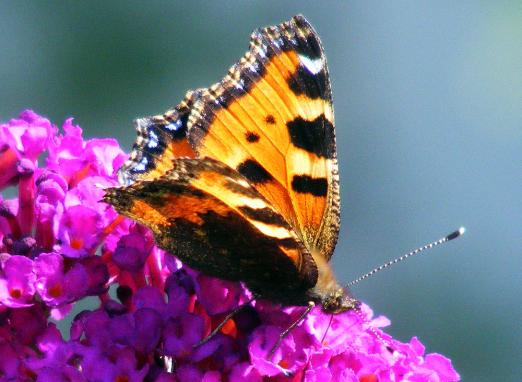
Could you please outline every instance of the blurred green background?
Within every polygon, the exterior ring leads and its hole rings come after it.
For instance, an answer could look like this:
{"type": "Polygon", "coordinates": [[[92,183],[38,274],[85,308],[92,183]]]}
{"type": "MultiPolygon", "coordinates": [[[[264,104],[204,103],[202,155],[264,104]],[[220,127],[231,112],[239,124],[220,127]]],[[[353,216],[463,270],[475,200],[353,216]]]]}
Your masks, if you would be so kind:
{"type": "Polygon", "coordinates": [[[466,381],[520,381],[522,370],[522,228],[522,1],[404,1],[288,2],[274,1],[244,2],[102,1],[66,2],[42,1],[0,1],[0,120],[7,120],[29,106],[58,123],[73,115],[88,137],[113,136],[128,150],[136,137],[131,122],[136,117],[159,113],[180,100],[187,89],[205,86],[218,81],[247,48],[250,31],[254,28],[280,22],[299,12],[305,15],[320,33],[327,53],[334,92],[342,189],[342,231],[334,262],[339,279],[346,282],[385,261],[465,224],[468,234],[423,258],[413,259],[358,285],[353,293],[393,321],[388,331],[405,342],[416,334],[427,346],[427,351],[446,354],[466,381]]]}

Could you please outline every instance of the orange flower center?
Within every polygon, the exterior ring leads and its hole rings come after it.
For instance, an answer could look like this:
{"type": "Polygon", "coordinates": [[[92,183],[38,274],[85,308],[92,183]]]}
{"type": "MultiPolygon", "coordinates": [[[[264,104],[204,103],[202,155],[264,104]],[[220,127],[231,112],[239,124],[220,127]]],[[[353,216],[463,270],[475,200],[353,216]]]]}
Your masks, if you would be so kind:
{"type": "Polygon", "coordinates": [[[71,239],[70,245],[72,249],[79,250],[83,245],[83,240],[81,239],[71,239]]]}
{"type": "Polygon", "coordinates": [[[237,334],[237,328],[235,322],[231,319],[229,319],[224,325],[221,329],[221,332],[226,335],[228,335],[235,338],[237,334]]]}
{"type": "Polygon", "coordinates": [[[366,374],[368,375],[364,375],[360,377],[359,376],[359,381],[362,382],[378,382],[378,377],[374,374],[366,374]]]}
{"type": "Polygon", "coordinates": [[[14,289],[10,289],[9,294],[10,292],[10,296],[16,299],[20,298],[22,295],[22,290],[18,288],[12,288],[14,289]]]}
{"type": "Polygon", "coordinates": [[[62,286],[61,284],[56,284],[48,288],[49,295],[54,298],[61,296],[63,291],[62,286]]]}

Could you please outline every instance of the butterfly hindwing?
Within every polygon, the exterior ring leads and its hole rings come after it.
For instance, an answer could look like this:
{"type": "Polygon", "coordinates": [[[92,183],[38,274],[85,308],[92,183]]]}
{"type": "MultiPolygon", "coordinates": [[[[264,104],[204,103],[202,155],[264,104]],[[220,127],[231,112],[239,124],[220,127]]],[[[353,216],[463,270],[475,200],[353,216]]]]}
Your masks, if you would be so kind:
{"type": "Polygon", "coordinates": [[[116,207],[119,212],[151,228],[159,246],[173,253],[185,263],[197,269],[205,269],[205,273],[225,279],[244,281],[253,292],[258,291],[267,297],[281,301],[291,297],[293,302],[307,290],[315,285],[317,280],[317,269],[311,256],[288,223],[244,177],[224,164],[211,159],[193,159],[184,158],[174,160],[173,169],[163,176],[152,181],[137,182],[127,187],[108,189],[105,199],[116,207]],[[289,296],[278,296],[283,290],[289,296]]]}
{"type": "Polygon", "coordinates": [[[180,157],[194,157],[195,154],[187,139],[187,122],[192,105],[199,91],[189,91],[182,102],[173,108],[160,115],[136,119],[134,123],[137,131],[137,138],[134,144],[128,160],[120,169],[118,173],[120,184],[129,185],[137,181],[154,179],[164,174],[171,169],[173,159],[180,157]]]}
{"type": "Polygon", "coordinates": [[[339,195],[333,112],[331,90],[325,56],[317,34],[303,16],[296,16],[289,21],[274,27],[263,28],[253,33],[249,50],[241,60],[231,68],[228,74],[221,82],[201,91],[200,95],[194,102],[188,121],[188,139],[199,156],[208,156],[226,164],[244,176],[286,220],[294,228],[309,250],[328,259],[333,252],[339,229],[339,195]]]}

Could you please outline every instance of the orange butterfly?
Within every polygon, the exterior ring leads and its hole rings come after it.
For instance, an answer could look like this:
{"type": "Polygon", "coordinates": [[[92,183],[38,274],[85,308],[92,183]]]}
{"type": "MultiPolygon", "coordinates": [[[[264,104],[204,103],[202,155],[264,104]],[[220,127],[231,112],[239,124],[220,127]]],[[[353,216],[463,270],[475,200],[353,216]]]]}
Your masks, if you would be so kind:
{"type": "Polygon", "coordinates": [[[121,213],[152,229],[158,246],[174,254],[187,265],[215,277],[244,282],[256,296],[286,305],[320,305],[325,312],[337,313],[357,308],[359,304],[336,281],[329,263],[338,237],[340,218],[339,185],[331,89],[325,56],[318,35],[303,16],[295,16],[288,22],[255,31],[252,35],[249,50],[230,70],[222,81],[207,88],[189,92],[182,103],[162,115],[136,120],[138,136],[129,160],[118,172],[123,187],[108,189],[105,199],[121,213]]]}

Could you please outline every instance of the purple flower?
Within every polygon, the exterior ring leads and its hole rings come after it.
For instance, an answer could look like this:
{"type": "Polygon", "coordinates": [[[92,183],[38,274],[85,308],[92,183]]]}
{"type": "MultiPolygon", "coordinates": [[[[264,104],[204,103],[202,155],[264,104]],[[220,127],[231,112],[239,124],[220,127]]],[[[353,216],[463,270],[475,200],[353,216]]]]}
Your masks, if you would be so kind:
{"type": "Polygon", "coordinates": [[[95,274],[99,272],[90,272],[88,268],[81,262],[75,262],[66,272],[64,268],[64,258],[56,253],[41,253],[35,261],[35,271],[37,278],[36,287],[40,296],[45,303],[49,306],[57,307],[77,300],[89,294],[89,287],[91,286],[90,273],[95,274]]]}
{"type": "Polygon", "coordinates": [[[84,358],[82,364],[82,373],[88,381],[106,381],[139,382],[143,381],[148,372],[149,364],[140,365],[135,352],[130,348],[111,347],[102,352],[100,348],[86,348],[80,352],[84,358]]]}
{"type": "Polygon", "coordinates": [[[232,369],[229,375],[229,381],[232,382],[250,381],[253,382],[261,382],[262,378],[253,365],[248,362],[244,362],[240,363],[237,363],[232,369]]]}
{"type": "Polygon", "coordinates": [[[204,322],[202,317],[198,315],[189,313],[186,313],[175,319],[171,319],[166,323],[164,333],[164,338],[165,354],[178,358],[184,358],[189,356],[193,350],[193,346],[203,339],[204,335],[204,322]]]}
{"type": "Polygon", "coordinates": [[[114,139],[83,140],[81,129],[68,118],[60,129],[30,110],[0,126],[0,189],[15,185],[18,189],[18,198],[0,199],[0,369],[1,380],[76,381],[199,381],[204,382],[231,381],[343,381],[366,382],[407,380],[412,381],[456,381],[460,378],[447,358],[438,354],[425,354],[425,348],[415,336],[409,343],[400,343],[381,330],[391,323],[384,317],[373,318],[371,309],[363,304],[360,312],[348,312],[330,317],[317,308],[285,338],[272,356],[268,355],[281,334],[300,314],[303,308],[277,306],[267,301],[256,301],[229,320],[214,337],[201,346],[194,347],[222,322],[226,315],[249,298],[250,294],[241,284],[218,280],[185,267],[175,257],[156,247],[151,233],[145,228],[117,215],[113,208],[101,202],[105,188],[117,185],[116,172],[126,158],[114,139]],[[65,340],[51,320],[60,320],[69,315],[73,305],[89,296],[94,296],[95,305],[77,314],[68,329],[69,339],[65,340]]]}
{"type": "Polygon", "coordinates": [[[38,338],[36,343],[40,356],[35,356],[27,358],[27,364],[32,372],[38,375],[38,380],[46,381],[87,381],[79,369],[67,363],[73,355],[73,350],[62,338],[60,333],[54,325],[50,325],[38,338]]]}
{"type": "Polygon", "coordinates": [[[31,306],[35,290],[34,281],[35,283],[35,275],[33,271],[33,261],[26,257],[15,255],[7,258],[2,264],[2,273],[3,277],[0,277],[0,303],[8,307],[15,308],[31,306]]]}
{"type": "Polygon", "coordinates": [[[38,115],[31,110],[26,110],[20,114],[19,119],[13,119],[5,124],[0,124],[0,142],[8,146],[17,153],[18,158],[26,158],[34,162],[38,157],[49,145],[56,133],[56,127],[51,124],[47,119],[38,115]]]}
{"type": "Polygon", "coordinates": [[[97,211],[83,205],[75,205],[70,207],[65,211],[61,221],[60,228],[58,232],[58,237],[60,249],[63,254],[68,257],[81,257],[86,256],[99,244],[102,228],[101,218],[97,211]]]}
{"type": "Polygon", "coordinates": [[[197,279],[199,287],[198,298],[201,303],[205,308],[209,315],[213,315],[230,312],[236,306],[237,306],[242,293],[241,287],[238,283],[217,279],[201,274],[200,274],[197,279]]]}
{"type": "Polygon", "coordinates": [[[123,270],[126,270],[132,272],[137,272],[142,269],[148,256],[154,245],[153,239],[150,231],[145,230],[142,226],[134,225],[128,234],[120,238],[111,260],[123,270]]]}

